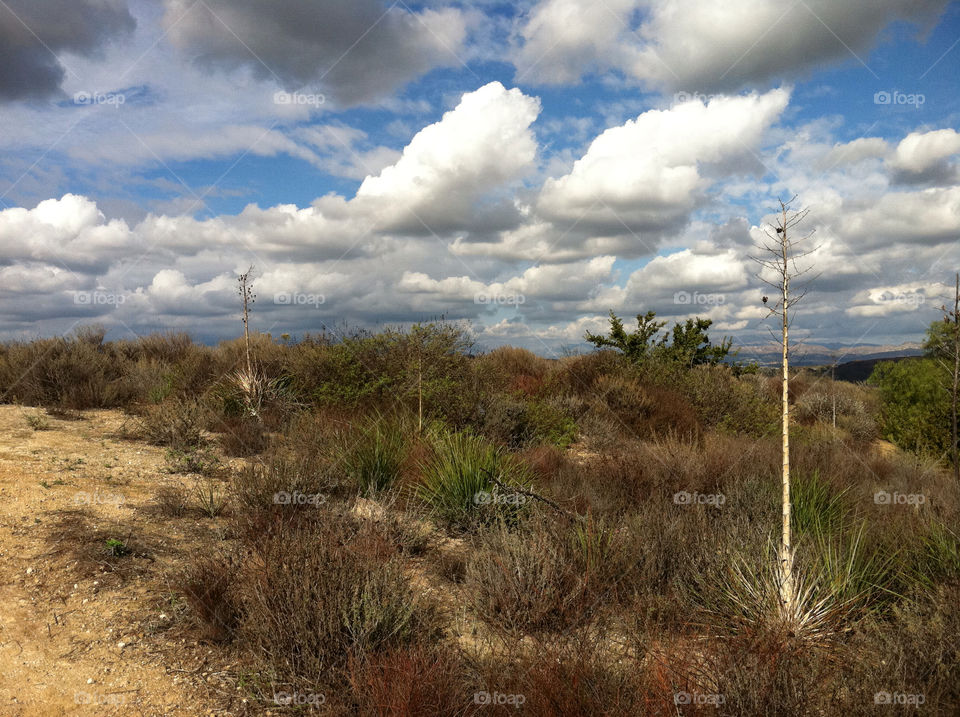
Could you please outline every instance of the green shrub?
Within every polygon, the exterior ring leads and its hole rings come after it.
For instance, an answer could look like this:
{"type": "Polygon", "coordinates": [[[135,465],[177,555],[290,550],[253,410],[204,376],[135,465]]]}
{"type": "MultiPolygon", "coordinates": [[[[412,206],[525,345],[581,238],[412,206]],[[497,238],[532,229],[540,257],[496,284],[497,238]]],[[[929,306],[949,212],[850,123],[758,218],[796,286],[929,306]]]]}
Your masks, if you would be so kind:
{"type": "Polygon", "coordinates": [[[430,455],[421,467],[422,479],[416,491],[438,517],[460,528],[468,528],[498,517],[514,517],[522,511],[524,500],[515,496],[501,494],[490,476],[509,486],[525,486],[529,484],[528,471],[522,463],[476,435],[462,432],[442,435],[436,442],[430,455]]]}
{"type": "Polygon", "coordinates": [[[807,475],[795,473],[791,474],[791,516],[793,529],[801,534],[834,535],[842,529],[847,521],[850,511],[846,498],[846,490],[838,492],[824,479],[820,475],[819,470],[807,475]]]}
{"type": "Polygon", "coordinates": [[[877,364],[868,382],[878,387],[880,395],[884,438],[907,450],[940,456],[950,448],[950,403],[946,370],[935,359],[906,359],[898,361],[885,361],[877,364]]]}
{"type": "Polygon", "coordinates": [[[380,418],[376,418],[369,421],[355,432],[346,434],[345,443],[341,448],[343,457],[341,462],[344,473],[362,495],[371,495],[390,489],[398,479],[408,452],[407,434],[411,428],[398,421],[380,418]]]}

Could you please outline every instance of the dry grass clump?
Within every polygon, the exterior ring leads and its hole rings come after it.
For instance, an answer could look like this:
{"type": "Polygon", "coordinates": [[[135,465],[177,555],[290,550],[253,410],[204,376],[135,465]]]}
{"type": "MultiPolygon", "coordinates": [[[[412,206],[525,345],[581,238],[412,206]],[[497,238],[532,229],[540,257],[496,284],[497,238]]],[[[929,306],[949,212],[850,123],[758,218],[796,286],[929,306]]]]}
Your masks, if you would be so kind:
{"type": "Polygon", "coordinates": [[[205,410],[199,401],[174,398],[158,404],[149,406],[138,421],[138,429],[143,438],[149,443],[181,450],[191,450],[202,444],[202,434],[206,419],[205,410]]]}
{"type": "MultiPolygon", "coordinates": [[[[433,608],[409,586],[399,561],[389,557],[389,544],[341,515],[333,519],[328,515],[320,519],[310,515],[295,519],[281,517],[269,523],[266,530],[245,546],[248,553],[232,586],[222,586],[221,573],[207,571],[210,591],[219,590],[231,595],[236,608],[235,635],[269,680],[312,690],[345,680],[350,660],[436,640],[438,624],[433,608]]],[[[219,616],[214,616],[211,629],[223,624],[219,616]]],[[[202,611],[195,616],[202,620],[211,617],[202,611]]]]}

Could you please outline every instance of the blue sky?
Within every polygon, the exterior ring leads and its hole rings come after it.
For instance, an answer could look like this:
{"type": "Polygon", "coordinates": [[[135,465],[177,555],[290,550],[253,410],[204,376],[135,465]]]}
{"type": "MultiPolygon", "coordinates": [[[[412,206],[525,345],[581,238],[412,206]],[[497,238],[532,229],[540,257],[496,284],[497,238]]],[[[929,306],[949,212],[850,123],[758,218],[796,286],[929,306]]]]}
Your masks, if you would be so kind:
{"type": "Polygon", "coordinates": [[[344,324],[373,326],[445,317],[470,321],[480,345],[519,344],[547,355],[581,343],[583,331],[600,329],[610,308],[627,317],[651,309],[670,321],[698,314],[713,319],[715,332],[749,345],[769,338],[753,254],[780,196],[807,210],[814,283],[796,318],[796,336],[812,344],[897,344],[918,339],[948,294],[960,260],[960,185],[957,172],[960,5],[939,0],[800,1],[571,0],[507,3],[251,0],[5,0],[0,15],[0,339],[64,333],[83,323],[103,323],[117,338],[159,329],[185,330],[208,342],[237,334],[236,274],[253,264],[259,296],[254,326],[278,336],[344,324]]]}

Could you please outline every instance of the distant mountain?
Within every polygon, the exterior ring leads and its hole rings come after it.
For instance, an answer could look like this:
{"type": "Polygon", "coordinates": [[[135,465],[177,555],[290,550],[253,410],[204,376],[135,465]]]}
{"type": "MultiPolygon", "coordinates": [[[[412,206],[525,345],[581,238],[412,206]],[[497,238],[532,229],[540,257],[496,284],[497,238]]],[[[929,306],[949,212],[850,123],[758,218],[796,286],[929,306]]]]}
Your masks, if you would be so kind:
{"type": "MultiPolygon", "coordinates": [[[[923,354],[923,344],[916,342],[910,342],[896,346],[870,345],[853,346],[814,344],[797,344],[790,348],[790,362],[795,366],[820,366],[829,365],[835,362],[839,365],[853,361],[863,361],[873,359],[890,359],[911,356],[919,356],[923,354]]],[[[780,345],[772,343],[760,345],[739,347],[740,351],[738,358],[742,361],[755,361],[763,366],[780,364],[780,345]]]]}
{"type": "MultiPolygon", "coordinates": [[[[922,343],[909,342],[896,346],[884,345],[832,346],[817,344],[799,344],[791,347],[791,364],[798,366],[816,366],[829,365],[835,362],[839,365],[853,362],[919,356],[923,353],[922,343]]],[[[770,343],[762,345],[741,346],[738,358],[745,361],[755,360],[762,365],[774,365],[779,363],[781,352],[779,344],[770,343]]]]}

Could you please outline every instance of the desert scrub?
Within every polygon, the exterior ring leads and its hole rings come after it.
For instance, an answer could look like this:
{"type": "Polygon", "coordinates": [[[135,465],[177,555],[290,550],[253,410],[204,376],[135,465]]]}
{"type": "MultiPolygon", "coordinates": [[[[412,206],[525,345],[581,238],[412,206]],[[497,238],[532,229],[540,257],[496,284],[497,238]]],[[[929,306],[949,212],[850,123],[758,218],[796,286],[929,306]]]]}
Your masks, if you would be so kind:
{"type": "Polygon", "coordinates": [[[165,446],[184,451],[197,447],[202,443],[202,430],[204,423],[203,409],[197,401],[175,398],[159,404],[148,406],[144,414],[139,420],[139,430],[148,443],[165,446]]]}
{"type": "Polygon", "coordinates": [[[44,431],[50,429],[50,423],[46,420],[44,416],[37,414],[25,414],[24,419],[28,426],[35,431],[44,431]]]}
{"type": "Polygon", "coordinates": [[[167,450],[165,467],[168,472],[175,474],[187,474],[214,475],[222,469],[222,463],[214,451],[205,446],[183,448],[181,449],[171,448],[167,450]]]}
{"type": "Polygon", "coordinates": [[[332,519],[278,520],[250,546],[253,552],[248,581],[241,587],[239,633],[250,652],[270,677],[297,685],[328,684],[345,669],[351,657],[366,657],[391,649],[433,641],[439,636],[436,611],[409,585],[398,562],[384,558],[383,552],[363,547],[364,534],[345,515],[332,519]]]}
{"type": "Polygon", "coordinates": [[[508,486],[527,487],[530,483],[528,470],[522,462],[476,435],[464,432],[441,435],[437,438],[430,455],[421,466],[422,477],[416,493],[429,507],[435,516],[455,527],[466,529],[497,519],[514,520],[523,510],[526,499],[500,490],[493,478],[508,486]]]}
{"type": "Polygon", "coordinates": [[[409,451],[407,436],[411,429],[400,421],[375,417],[367,421],[354,431],[343,434],[340,450],[340,462],[344,473],[360,495],[371,496],[391,488],[400,476],[402,467],[409,451]]]}
{"type": "Polygon", "coordinates": [[[540,519],[528,522],[520,530],[500,525],[475,536],[467,563],[463,587],[474,612],[495,630],[513,634],[563,630],[581,623],[589,617],[590,601],[583,561],[589,559],[586,553],[596,547],[591,534],[589,547],[572,538],[566,527],[540,519]]]}

